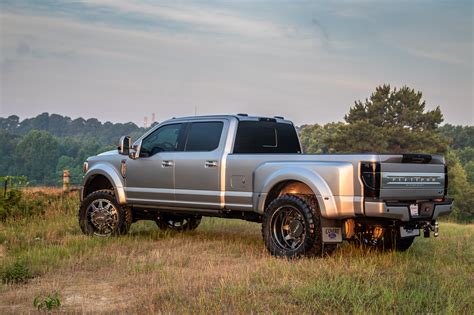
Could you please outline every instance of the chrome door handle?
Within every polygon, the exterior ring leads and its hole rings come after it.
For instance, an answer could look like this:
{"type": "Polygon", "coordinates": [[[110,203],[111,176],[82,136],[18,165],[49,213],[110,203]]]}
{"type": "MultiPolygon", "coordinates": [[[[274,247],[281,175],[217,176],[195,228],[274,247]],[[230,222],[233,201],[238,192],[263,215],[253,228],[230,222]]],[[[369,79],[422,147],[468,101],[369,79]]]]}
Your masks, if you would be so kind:
{"type": "Polygon", "coordinates": [[[172,167],[173,165],[173,161],[162,161],[162,167],[172,167]]]}
{"type": "Polygon", "coordinates": [[[217,167],[217,161],[206,161],[205,163],[205,167],[208,168],[213,167],[217,167]]]}

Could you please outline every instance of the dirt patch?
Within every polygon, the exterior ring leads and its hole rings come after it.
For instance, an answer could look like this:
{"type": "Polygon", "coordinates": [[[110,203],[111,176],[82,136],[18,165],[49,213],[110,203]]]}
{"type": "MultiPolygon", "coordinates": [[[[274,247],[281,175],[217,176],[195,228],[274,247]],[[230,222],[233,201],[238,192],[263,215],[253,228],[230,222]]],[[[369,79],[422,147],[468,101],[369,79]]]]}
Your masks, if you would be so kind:
{"type": "Polygon", "coordinates": [[[89,283],[73,284],[62,289],[63,310],[82,310],[83,312],[94,313],[112,311],[117,311],[125,308],[130,297],[130,293],[125,293],[117,284],[94,280],[89,283]]]}
{"type": "Polygon", "coordinates": [[[115,312],[123,310],[127,307],[129,302],[133,297],[132,289],[127,287],[125,283],[109,273],[103,273],[102,280],[97,272],[84,273],[80,273],[64,275],[56,275],[51,278],[42,278],[36,279],[27,284],[12,287],[8,287],[4,290],[0,291],[0,313],[28,313],[34,310],[33,305],[33,301],[36,296],[44,296],[56,292],[60,293],[61,306],[60,311],[65,312],[100,313],[115,312]]]}

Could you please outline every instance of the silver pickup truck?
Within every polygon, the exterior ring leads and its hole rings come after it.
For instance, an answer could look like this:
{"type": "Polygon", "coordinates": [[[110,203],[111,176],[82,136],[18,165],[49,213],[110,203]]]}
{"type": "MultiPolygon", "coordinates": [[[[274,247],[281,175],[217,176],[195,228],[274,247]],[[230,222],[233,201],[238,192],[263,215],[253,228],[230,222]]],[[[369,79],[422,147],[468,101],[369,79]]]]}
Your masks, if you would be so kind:
{"type": "Polygon", "coordinates": [[[281,117],[269,118],[239,115],[202,116],[174,118],[155,126],[132,144],[130,137],[122,137],[118,150],[103,153],[89,158],[84,164],[84,176],[79,215],[79,222],[83,233],[91,235],[121,235],[127,233],[132,223],[138,220],[154,220],[161,229],[188,230],[197,228],[203,216],[234,218],[262,223],[262,234],[266,246],[272,255],[290,257],[327,253],[344,240],[356,240],[366,245],[398,250],[407,250],[421,230],[425,237],[438,235],[437,217],[452,212],[452,200],[446,198],[448,179],[444,157],[422,154],[304,155],[293,123],[281,117]]]}

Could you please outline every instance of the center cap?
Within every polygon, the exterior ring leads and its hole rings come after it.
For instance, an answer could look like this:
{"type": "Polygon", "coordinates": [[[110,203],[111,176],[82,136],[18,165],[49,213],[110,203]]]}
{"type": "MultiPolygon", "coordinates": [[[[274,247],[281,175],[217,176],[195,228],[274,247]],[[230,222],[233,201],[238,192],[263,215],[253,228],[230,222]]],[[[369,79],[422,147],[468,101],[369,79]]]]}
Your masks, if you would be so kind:
{"type": "Polygon", "coordinates": [[[299,220],[292,220],[289,225],[290,235],[296,238],[301,236],[304,230],[303,225],[299,220]]]}
{"type": "Polygon", "coordinates": [[[94,215],[94,219],[97,223],[102,224],[105,222],[105,215],[101,213],[98,213],[94,215]]]}

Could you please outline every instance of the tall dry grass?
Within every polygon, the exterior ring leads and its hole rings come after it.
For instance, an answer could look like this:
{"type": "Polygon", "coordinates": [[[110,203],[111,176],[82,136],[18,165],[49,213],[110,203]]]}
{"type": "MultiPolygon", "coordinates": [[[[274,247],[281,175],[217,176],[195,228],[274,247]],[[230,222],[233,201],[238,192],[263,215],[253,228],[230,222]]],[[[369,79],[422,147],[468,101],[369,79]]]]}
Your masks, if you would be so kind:
{"type": "Polygon", "coordinates": [[[58,291],[62,304],[60,310],[67,312],[115,312],[132,313],[159,312],[182,313],[301,313],[473,313],[473,294],[474,230],[473,225],[441,224],[439,239],[417,239],[411,249],[404,253],[381,253],[344,244],[330,257],[291,261],[271,257],[264,248],[258,224],[243,221],[206,218],[197,230],[180,234],[160,231],[153,222],[139,222],[133,225],[129,235],[117,238],[87,237],[81,234],[76,217],[78,198],[76,193],[66,194],[56,191],[46,192],[28,191],[29,198],[48,198],[45,203],[47,207],[42,215],[0,223],[0,270],[19,261],[27,265],[34,278],[25,284],[0,285],[0,313],[32,312],[34,297],[58,291]]]}

